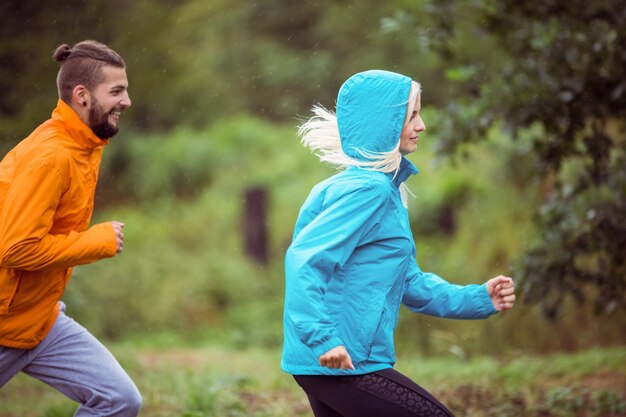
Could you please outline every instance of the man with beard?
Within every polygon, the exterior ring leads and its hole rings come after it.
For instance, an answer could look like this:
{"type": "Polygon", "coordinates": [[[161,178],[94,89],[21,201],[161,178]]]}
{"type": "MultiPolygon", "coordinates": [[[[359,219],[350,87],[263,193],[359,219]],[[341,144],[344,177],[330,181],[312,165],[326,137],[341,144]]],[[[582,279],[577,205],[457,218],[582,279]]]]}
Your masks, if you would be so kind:
{"type": "Polygon", "coordinates": [[[60,45],[52,56],[60,65],[57,81],[59,99],[50,119],[43,123],[6,155],[0,163],[0,388],[18,373],[23,372],[50,385],[80,404],[74,416],[137,416],[141,405],[141,397],[136,386],[109,351],[90,333],[65,314],[65,306],[60,300],[71,275],[72,267],[115,256],[123,250],[123,223],[113,221],[89,226],[98,172],[104,145],[117,133],[120,115],[131,105],[124,61],[115,51],[96,41],[84,41],[72,46],[60,45]]]}

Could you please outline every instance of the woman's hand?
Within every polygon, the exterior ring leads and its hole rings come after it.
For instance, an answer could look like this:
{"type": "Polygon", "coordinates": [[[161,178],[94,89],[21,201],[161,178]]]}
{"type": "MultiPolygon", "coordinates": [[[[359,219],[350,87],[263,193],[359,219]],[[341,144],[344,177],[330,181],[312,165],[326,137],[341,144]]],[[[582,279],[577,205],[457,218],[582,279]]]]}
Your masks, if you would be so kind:
{"type": "Polygon", "coordinates": [[[491,279],[486,283],[486,287],[492,302],[497,311],[502,311],[510,310],[513,306],[516,298],[514,283],[512,278],[500,275],[500,276],[491,279]]]}
{"type": "Polygon", "coordinates": [[[330,350],[325,353],[318,358],[320,365],[325,367],[338,369],[339,367],[343,370],[349,369],[353,370],[355,369],[352,363],[351,358],[344,346],[338,346],[330,350]]]}

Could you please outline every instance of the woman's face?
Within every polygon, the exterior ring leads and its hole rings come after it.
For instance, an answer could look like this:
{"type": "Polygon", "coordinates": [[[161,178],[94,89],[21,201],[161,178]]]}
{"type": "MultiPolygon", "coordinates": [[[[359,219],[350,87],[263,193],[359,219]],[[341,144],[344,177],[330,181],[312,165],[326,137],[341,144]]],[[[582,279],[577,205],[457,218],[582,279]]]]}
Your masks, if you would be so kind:
{"type": "Polygon", "coordinates": [[[416,150],[419,133],[425,130],[425,125],[420,116],[421,102],[421,93],[418,92],[412,113],[408,117],[402,129],[399,149],[402,155],[408,155],[416,150]]]}

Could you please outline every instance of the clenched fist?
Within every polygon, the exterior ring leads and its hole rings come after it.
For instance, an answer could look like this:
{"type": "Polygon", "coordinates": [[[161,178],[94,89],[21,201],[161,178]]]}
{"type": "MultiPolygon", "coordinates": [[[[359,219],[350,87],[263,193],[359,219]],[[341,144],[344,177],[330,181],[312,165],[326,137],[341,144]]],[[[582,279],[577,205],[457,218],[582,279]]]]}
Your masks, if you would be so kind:
{"type": "Polygon", "coordinates": [[[515,299],[516,299],[514,283],[512,278],[500,275],[487,281],[486,287],[492,302],[497,311],[503,311],[509,310],[513,307],[515,299]]]}
{"type": "Polygon", "coordinates": [[[349,369],[353,370],[355,369],[352,363],[351,358],[344,346],[338,346],[328,351],[319,357],[319,362],[321,366],[338,369],[339,367],[343,370],[349,369]]]}
{"type": "Polygon", "coordinates": [[[117,221],[112,221],[112,223],[114,231],[116,238],[116,253],[118,254],[122,252],[123,251],[124,239],[123,229],[125,224],[117,221]]]}

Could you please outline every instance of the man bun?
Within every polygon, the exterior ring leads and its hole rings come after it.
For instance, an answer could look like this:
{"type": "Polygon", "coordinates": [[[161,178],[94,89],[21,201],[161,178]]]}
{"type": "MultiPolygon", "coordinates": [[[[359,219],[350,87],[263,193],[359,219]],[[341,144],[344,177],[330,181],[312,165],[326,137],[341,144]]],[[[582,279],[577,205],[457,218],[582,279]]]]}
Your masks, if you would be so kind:
{"type": "Polygon", "coordinates": [[[70,46],[66,44],[61,44],[55,51],[53,55],[53,59],[57,62],[61,63],[65,61],[71,54],[72,50],[70,46]]]}

